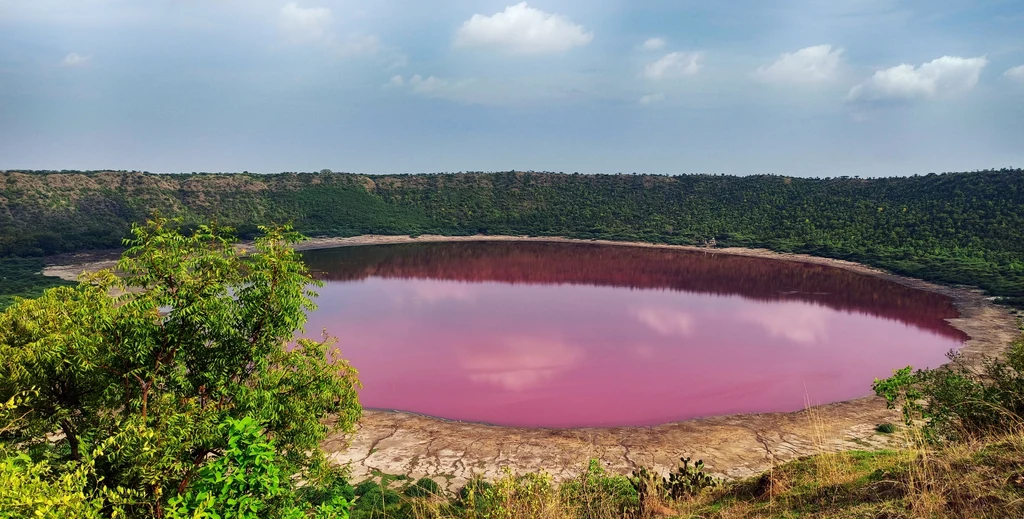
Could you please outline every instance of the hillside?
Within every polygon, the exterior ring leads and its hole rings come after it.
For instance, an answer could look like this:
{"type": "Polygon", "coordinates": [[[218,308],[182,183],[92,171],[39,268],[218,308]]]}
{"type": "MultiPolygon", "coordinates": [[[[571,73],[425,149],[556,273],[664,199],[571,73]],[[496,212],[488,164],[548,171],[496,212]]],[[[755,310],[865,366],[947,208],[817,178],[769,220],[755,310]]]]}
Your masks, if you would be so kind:
{"type": "Polygon", "coordinates": [[[0,256],[34,256],[118,246],[133,222],[140,222],[153,212],[181,218],[187,223],[211,220],[236,228],[243,237],[254,235],[258,223],[290,222],[307,235],[406,234],[524,234],[694,244],[713,238],[721,245],[755,246],[852,260],[935,281],[976,285],[1019,302],[1024,295],[1024,169],[875,179],[844,178],[812,179],[766,176],[741,177],[706,175],[675,176],[589,175],[522,172],[376,176],[337,173],[229,174],[185,174],[165,175],[131,172],[0,172],[0,256]]]}

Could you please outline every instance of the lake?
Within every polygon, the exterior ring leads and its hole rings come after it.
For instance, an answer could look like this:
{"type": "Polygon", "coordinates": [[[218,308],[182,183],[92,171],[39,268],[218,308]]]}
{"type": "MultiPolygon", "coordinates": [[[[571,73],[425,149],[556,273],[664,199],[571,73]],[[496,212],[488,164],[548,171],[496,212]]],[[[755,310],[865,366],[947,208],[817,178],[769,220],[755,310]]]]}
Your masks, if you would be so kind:
{"type": "Polygon", "coordinates": [[[306,251],[302,254],[316,278],[325,281],[305,329],[308,337],[319,337],[322,329],[338,338],[337,346],[359,371],[364,386],[360,395],[364,407],[409,411],[448,419],[527,427],[642,426],[723,414],[793,411],[812,405],[869,395],[872,381],[904,366],[935,367],[944,363],[947,351],[961,347],[967,336],[944,321],[958,315],[949,297],[848,270],[816,264],[668,249],[569,243],[519,242],[453,242],[350,247],[306,251]]]}

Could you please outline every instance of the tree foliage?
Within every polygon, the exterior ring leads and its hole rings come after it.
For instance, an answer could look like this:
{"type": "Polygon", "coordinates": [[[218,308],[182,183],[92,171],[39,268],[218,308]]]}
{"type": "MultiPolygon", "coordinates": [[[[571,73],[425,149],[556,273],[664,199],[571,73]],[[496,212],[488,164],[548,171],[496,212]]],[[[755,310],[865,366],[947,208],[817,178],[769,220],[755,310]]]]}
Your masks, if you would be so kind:
{"type": "Polygon", "coordinates": [[[118,266],[122,276],[100,271],[76,286],[49,289],[39,299],[19,301],[0,315],[0,400],[19,398],[9,413],[19,418],[4,431],[2,441],[63,475],[87,466],[89,496],[104,488],[135,497],[122,504],[127,516],[163,516],[169,499],[189,492],[206,465],[234,452],[225,429],[251,419],[274,448],[273,462],[282,487],[291,488],[297,476],[312,482],[328,468],[319,445],[332,427],[350,431],[359,416],[357,373],[332,347],[331,341],[292,340],[313,305],[314,283],[292,247],[301,237],[289,228],[266,228],[248,255],[236,250],[224,229],[201,225],[191,234],[181,234],[163,219],[137,227],[118,266]],[[337,417],[330,426],[324,421],[327,416],[337,417]]]}
{"type": "MultiPolygon", "coordinates": [[[[172,519],[219,519],[223,518],[254,519],[266,517],[298,518],[307,516],[302,507],[290,503],[288,487],[282,479],[281,469],[275,463],[275,449],[272,441],[265,438],[257,422],[249,416],[239,420],[231,419],[221,425],[228,439],[228,446],[222,454],[201,468],[195,482],[185,494],[180,494],[169,501],[168,517],[172,519]]],[[[318,516],[347,519],[347,502],[341,498],[320,506],[315,510],[318,516]]]]}

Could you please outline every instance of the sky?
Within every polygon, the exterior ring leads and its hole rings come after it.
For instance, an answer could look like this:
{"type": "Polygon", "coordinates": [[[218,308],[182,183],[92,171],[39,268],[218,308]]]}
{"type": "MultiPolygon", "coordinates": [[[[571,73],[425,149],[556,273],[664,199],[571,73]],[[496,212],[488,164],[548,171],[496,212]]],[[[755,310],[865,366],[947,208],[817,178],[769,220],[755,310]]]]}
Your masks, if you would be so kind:
{"type": "Polygon", "coordinates": [[[1024,166],[1024,0],[698,0],[481,0],[0,0],[0,169],[121,169],[159,172],[226,171],[270,172],[331,170],[377,174],[398,173],[529,170],[592,173],[693,173],[886,176],[1024,166]]]}

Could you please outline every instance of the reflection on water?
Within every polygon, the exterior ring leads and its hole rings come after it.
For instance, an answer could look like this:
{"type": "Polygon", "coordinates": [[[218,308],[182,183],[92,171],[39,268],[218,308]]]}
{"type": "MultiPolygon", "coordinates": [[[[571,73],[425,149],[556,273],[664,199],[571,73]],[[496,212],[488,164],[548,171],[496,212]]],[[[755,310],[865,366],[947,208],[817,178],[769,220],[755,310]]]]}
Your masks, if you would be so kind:
{"type": "Polygon", "coordinates": [[[398,244],[310,251],[303,254],[317,277],[327,281],[306,328],[313,337],[323,329],[339,337],[339,347],[360,371],[365,387],[361,395],[365,407],[407,410],[452,419],[527,426],[647,425],[701,416],[743,412],[787,411],[802,408],[806,398],[820,403],[857,397],[869,392],[871,381],[909,363],[920,367],[940,365],[949,349],[958,347],[966,337],[943,320],[958,315],[948,298],[876,278],[820,265],[659,249],[552,243],[491,243],[398,244]]]}

